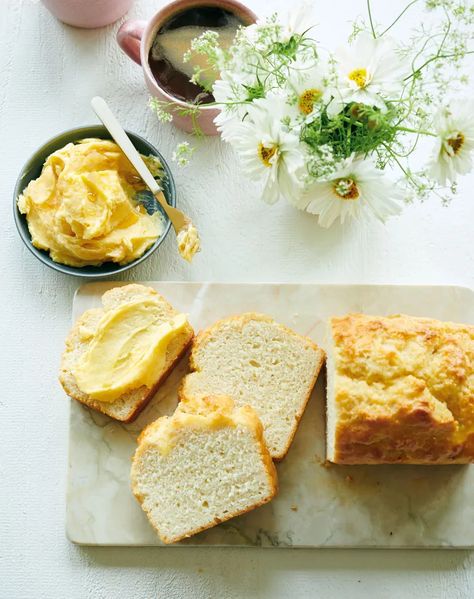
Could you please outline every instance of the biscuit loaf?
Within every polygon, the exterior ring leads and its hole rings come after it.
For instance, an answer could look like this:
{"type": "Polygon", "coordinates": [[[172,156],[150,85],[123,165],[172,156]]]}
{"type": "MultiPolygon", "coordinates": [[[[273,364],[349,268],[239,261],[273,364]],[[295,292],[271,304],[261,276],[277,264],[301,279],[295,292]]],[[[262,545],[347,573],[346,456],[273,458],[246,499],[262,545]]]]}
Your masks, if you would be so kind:
{"type": "Polygon", "coordinates": [[[68,395],[94,409],[120,421],[131,422],[152,398],[160,384],[166,377],[190,344],[194,334],[192,327],[187,323],[184,329],[171,340],[166,350],[165,363],[154,384],[150,387],[143,385],[135,389],[131,389],[112,402],[106,402],[95,400],[80,390],[73,373],[74,367],[79,359],[87,351],[89,344],[88,339],[83,334],[83,330],[94,331],[106,312],[123,304],[135,301],[144,298],[153,298],[159,304],[159,319],[164,323],[175,317],[178,313],[165,299],[152,288],[135,284],[131,284],[114,288],[104,293],[102,300],[103,308],[91,309],[86,311],[78,320],[73,327],[66,341],[66,346],[62,359],[60,371],[60,382],[68,395]]]}
{"type": "Polygon", "coordinates": [[[282,459],[288,450],[324,360],[324,352],[310,340],[277,323],[267,316],[254,313],[247,313],[222,320],[200,333],[195,340],[191,354],[191,366],[194,371],[185,378],[180,389],[180,399],[184,401],[208,395],[223,394],[230,396],[237,405],[248,404],[254,408],[263,424],[265,440],[273,459],[282,459]]]}
{"type": "Polygon", "coordinates": [[[429,319],[401,315],[386,317],[352,314],[339,318],[332,318],[330,325],[331,347],[328,351],[327,372],[328,395],[327,404],[327,459],[335,463],[350,464],[406,463],[417,464],[441,464],[474,462],[474,327],[429,319]]]}
{"type": "Polygon", "coordinates": [[[261,423],[253,410],[247,406],[235,408],[231,399],[226,397],[210,397],[185,404],[181,403],[171,417],[162,417],[148,426],[140,435],[131,470],[132,490],[151,523],[164,543],[174,543],[240,514],[247,512],[271,500],[277,491],[276,471],[263,439],[261,423]]]}

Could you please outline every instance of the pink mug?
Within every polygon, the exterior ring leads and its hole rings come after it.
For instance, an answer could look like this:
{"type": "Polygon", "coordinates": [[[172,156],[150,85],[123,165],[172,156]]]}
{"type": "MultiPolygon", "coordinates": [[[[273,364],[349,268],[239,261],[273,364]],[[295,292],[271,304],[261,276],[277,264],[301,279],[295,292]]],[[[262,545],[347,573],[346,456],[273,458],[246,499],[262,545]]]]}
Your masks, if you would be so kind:
{"type": "MultiPolygon", "coordinates": [[[[194,132],[195,124],[192,116],[179,114],[179,109],[188,109],[193,105],[172,96],[161,87],[153,75],[149,65],[148,58],[149,52],[158,30],[171,18],[180,12],[194,7],[205,6],[214,6],[225,9],[234,14],[244,23],[249,25],[255,22],[257,18],[253,12],[236,0],[175,0],[160,10],[148,21],[126,21],[120,28],[117,34],[117,41],[123,51],[133,60],[142,67],[147,87],[153,96],[177,108],[173,111],[173,123],[181,129],[187,132],[194,132]]],[[[205,135],[214,135],[218,133],[213,121],[220,111],[216,107],[203,104],[199,106],[197,119],[199,127],[205,135]]]]}
{"type": "Polygon", "coordinates": [[[42,0],[43,4],[48,8],[53,15],[64,23],[81,28],[97,28],[105,26],[114,22],[124,15],[130,8],[134,0],[42,0]]]}

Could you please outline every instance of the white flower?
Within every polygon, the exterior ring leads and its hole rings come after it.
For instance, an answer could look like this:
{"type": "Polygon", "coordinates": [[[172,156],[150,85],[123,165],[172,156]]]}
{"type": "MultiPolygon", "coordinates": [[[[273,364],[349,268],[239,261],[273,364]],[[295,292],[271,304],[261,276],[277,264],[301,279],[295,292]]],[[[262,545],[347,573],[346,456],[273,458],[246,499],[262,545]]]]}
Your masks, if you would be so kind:
{"type": "Polygon", "coordinates": [[[312,18],[312,4],[310,0],[303,0],[296,5],[292,10],[288,11],[287,18],[284,23],[281,36],[283,42],[288,41],[294,34],[301,35],[314,27],[314,22],[312,18]]]}
{"type": "Polygon", "coordinates": [[[194,151],[194,148],[190,146],[189,142],[185,141],[178,144],[172,154],[172,160],[177,163],[180,167],[186,166],[189,162],[190,157],[194,151]]]}
{"type": "Polygon", "coordinates": [[[466,174],[473,168],[472,152],[474,148],[474,99],[459,99],[451,102],[448,106],[440,108],[434,117],[434,126],[438,137],[429,166],[428,174],[442,185],[446,185],[447,181],[456,182],[456,174],[466,174]]]}
{"type": "Polygon", "coordinates": [[[338,93],[330,106],[331,113],[336,113],[340,111],[343,105],[351,102],[356,102],[376,107],[382,110],[386,109],[385,99],[397,97],[401,90],[403,83],[402,61],[397,56],[397,47],[391,38],[385,36],[374,40],[369,34],[361,33],[352,47],[338,50],[335,57],[338,63],[338,93]]]}
{"type": "Polygon", "coordinates": [[[342,223],[348,218],[358,218],[364,213],[368,213],[384,222],[387,217],[398,214],[401,208],[397,201],[401,199],[401,193],[396,189],[394,184],[388,181],[381,170],[376,168],[370,160],[351,157],[344,161],[328,180],[317,182],[310,186],[305,195],[309,201],[306,210],[311,213],[319,215],[319,224],[328,229],[338,217],[342,223]]]}
{"type": "Polygon", "coordinates": [[[285,20],[280,14],[276,13],[268,17],[257,19],[256,23],[251,24],[243,29],[244,35],[247,41],[254,46],[257,51],[269,50],[274,42],[287,43],[293,35],[302,35],[314,27],[314,22],[312,18],[312,5],[311,0],[301,0],[293,9],[289,10],[285,20]]]}
{"type": "Polygon", "coordinates": [[[275,203],[282,194],[285,198],[299,208],[303,189],[302,175],[304,168],[304,152],[300,143],[298,133],[287,130],[282,121],[287,115],[288,106],[284,97],[271,95],[266,98],[256,100],[247,107],[247,115],[243,122],[236,124],[227,131],[227,138],[240,156],[244,170],[253,180],[261,180],[265,183],[262,198],[269,203],[275,203]]]}
{"type": "Polygon", "coordinates": [[[214,122],[221,134],[222,139],[228,142],[228,134],[232,131],[236,124],[241,121],[247,109],[247,105],[240,103],[246,100],[248,92],[245,86],[250,84],[243,76],[235,76],[233,80],[223,79],[216,80],[213,86],[213,95],[217,104],[219,104],[220,111],[219,116],[215,117],[214,122]]]}
{"type": "Polygon", "coordinates": [[[330,101],[332,91],[327,87],[323,71],[319,65],[313,62],[312,64],[295,61],[292,65],[292,70],[288,78],[287,83],[289,94],[295,98],[295,115],[309,122],[314,115],[318,113],[321,105],[330,101]]]}

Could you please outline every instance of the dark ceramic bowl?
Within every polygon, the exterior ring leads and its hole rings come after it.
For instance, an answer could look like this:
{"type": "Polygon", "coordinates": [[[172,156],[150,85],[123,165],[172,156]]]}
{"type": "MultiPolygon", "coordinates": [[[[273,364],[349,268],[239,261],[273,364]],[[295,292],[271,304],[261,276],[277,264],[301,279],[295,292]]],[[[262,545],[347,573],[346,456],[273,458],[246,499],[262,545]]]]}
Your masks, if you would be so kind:
{"type": "MultiPolygon", "coordinates": [[[[99,266],[72,267],[55,262],[50,258],[49,253],[33,246],[28,228],[26,217],[19,212],[17,205],[17,199],[30,181],[39,177],[46,158],[52,153],[69,143],[92,137],[103,139],[112,139],[105,127],[99,125],[76,128],[62,133],[51,139],[38,149],[23,167],[16,183],[13,196],[14,219],[19,233],[26,246],[41,262],[54,269],[63,273],[86,278],[101,278],[126,271],[147,259],[161,244],[170,230],[171,224],[164,211],[160,208],[165,223],[165,227],[162,234],[144,254],[135,260],[125,265],[120,265],[109,261],[99,266]]],[[[176,206],[176,192],[174,180],[168,165],[158,150],[146,140],[135,134],[127,132],[135,147],[139,152],[145,155],[154,155],[159,158],[163,167],[165,174],[162,184],[164,194],[168,203],[172,206],[176,206]]]]}

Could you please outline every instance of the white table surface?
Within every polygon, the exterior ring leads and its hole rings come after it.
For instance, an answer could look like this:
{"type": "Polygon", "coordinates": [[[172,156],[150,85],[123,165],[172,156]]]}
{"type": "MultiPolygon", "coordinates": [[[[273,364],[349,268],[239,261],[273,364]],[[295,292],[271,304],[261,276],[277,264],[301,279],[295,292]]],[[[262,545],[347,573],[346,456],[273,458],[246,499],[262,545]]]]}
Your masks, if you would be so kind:
{"type": "MultiPolygon", "coordinates": [[[[1,301],[0,411],[2,427],[0,442],[0,597],[6,599],[39,598],[198,598],[369,597],[466,598],[474,595],[474,556],[468,551],[329,550],[158,548],[134,549],[76,547],[67,541],[64,534],[68,404],[57,382],[58,362],[70,321],[71,299],[80,281],[44,268],[20,242],[12,219],[11,196],[17,173],[30,154],[48,138],[65,129],[95,122],[88,101],[96,93],[105,96],[126,126],[156,143],[168,159],[176,142],[188,138],[170,125],[160,125],[146,107],[147,95],[139,68],[121,54],[113,38],[118,24],[102,30],[84,31],[62,26],[41,5],[31,0],[0,0],[0,126],[2,150],[0,164],[0,277],[1,301]]],[[[385,227],[375,224],[319,229],[314,220],[282,203],[270,208],[260,202],[254,186],[241,177],[231,150],[217,139],[205,139],[191,166],[183,170],[174,167],[180,205],[193,217],[201,232],[204,249],[191,267],[179,260],[171,235],[157,254],[126,277],[135,280],[298,281],[302,282],[457,284],[474,287],[473,194],[474,176],[466,177],[459,186],[459,198],[446,210],[435,200],[411,207],[385,227]]],[[[364,11],[364,0],[336,0],[314,4],[320,26],[319,37],[329,44],[349,31],[348,19],[364,11]]],[[[145,18],[164,3],[160,0],[138,0],[130,15],[145,18]]],[[[283,0],[246,0],[258,14],[289,4],[283,0]]]]}

